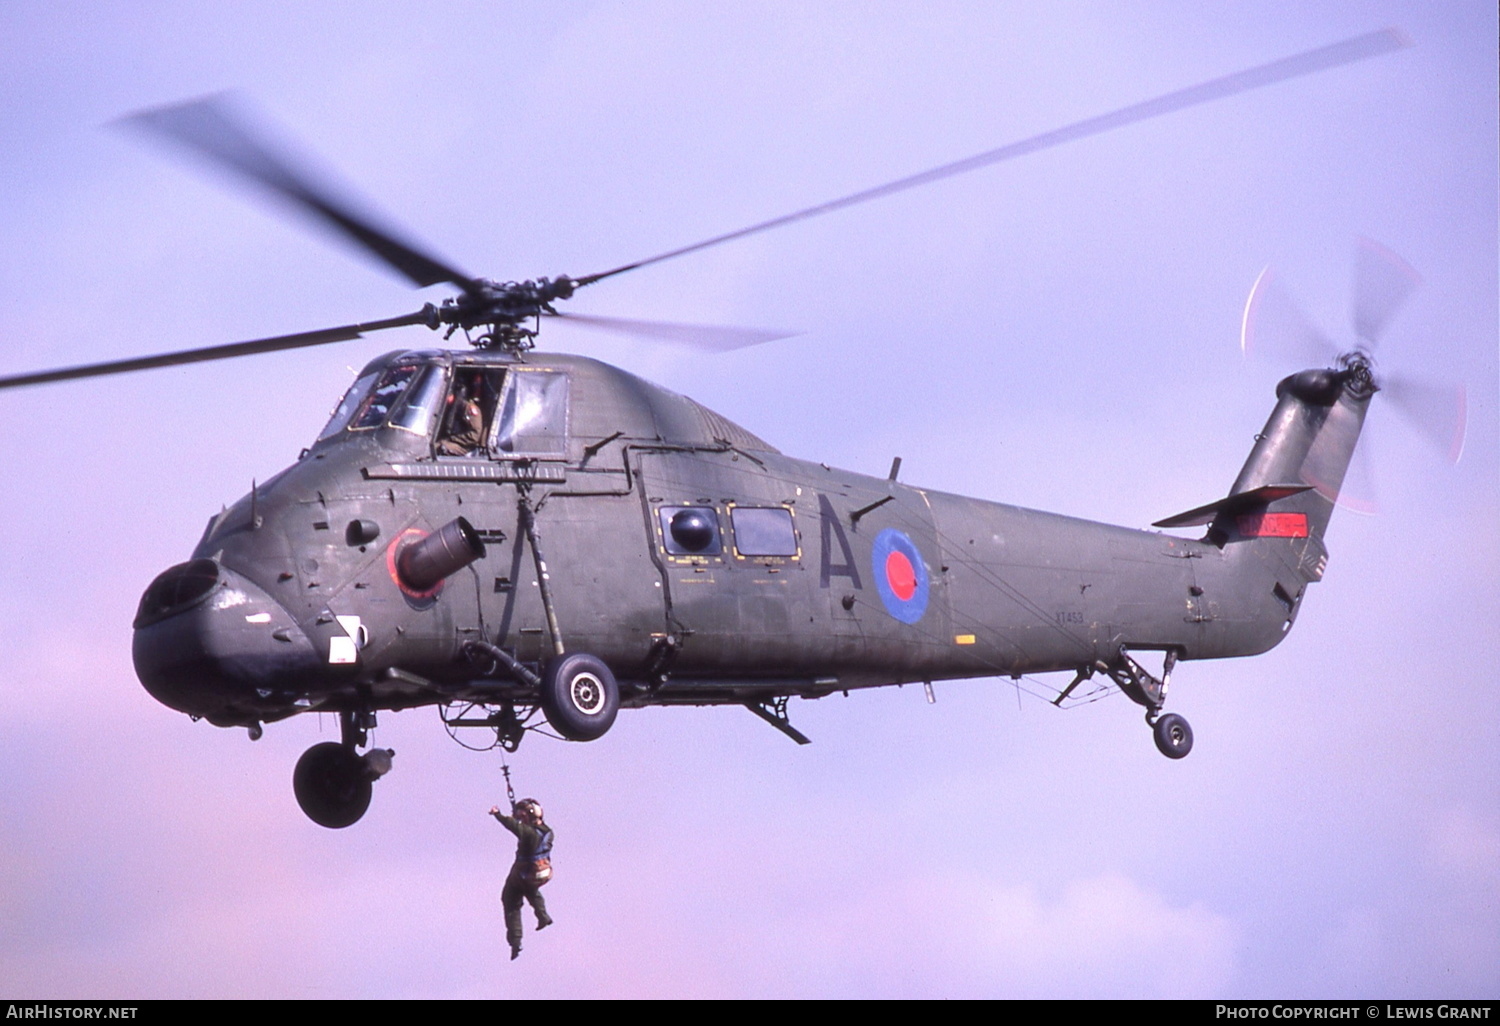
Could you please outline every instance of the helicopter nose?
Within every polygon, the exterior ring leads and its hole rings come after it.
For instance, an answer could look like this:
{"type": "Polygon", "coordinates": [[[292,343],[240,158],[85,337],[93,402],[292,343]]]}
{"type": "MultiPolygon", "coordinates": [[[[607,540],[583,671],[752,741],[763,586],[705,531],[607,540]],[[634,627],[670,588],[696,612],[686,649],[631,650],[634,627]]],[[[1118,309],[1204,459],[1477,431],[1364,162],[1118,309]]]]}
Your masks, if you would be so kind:
{"type": "Polygon", "coordinates": [[[201,558],[174,566],[159,575],[144,592],[134,624],[133,656],[137,674],[146,690],[164,704],[221,726],[251,725],[263,719],[279,718],[295,711],[299,685],[319,666],[313,646],[287,611],[261,588],[213,559],[201,558]]]}

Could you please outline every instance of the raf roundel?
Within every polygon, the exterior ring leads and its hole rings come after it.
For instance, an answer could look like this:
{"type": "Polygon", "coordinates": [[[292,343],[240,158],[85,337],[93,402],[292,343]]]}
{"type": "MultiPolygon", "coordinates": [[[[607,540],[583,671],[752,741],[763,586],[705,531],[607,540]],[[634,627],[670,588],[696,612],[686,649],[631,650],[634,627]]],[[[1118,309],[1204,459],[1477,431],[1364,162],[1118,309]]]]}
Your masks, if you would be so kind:
{"type": "Polygon", "coordinates": [[[929,595],[929,578],[923,558],[915,543],[904,532],[893,529],[884,529],[875,538],[872,550],[872,568],[878,591],[888,613],[899,621],[910,624],[918,622],[926,612],[929,595]]]}

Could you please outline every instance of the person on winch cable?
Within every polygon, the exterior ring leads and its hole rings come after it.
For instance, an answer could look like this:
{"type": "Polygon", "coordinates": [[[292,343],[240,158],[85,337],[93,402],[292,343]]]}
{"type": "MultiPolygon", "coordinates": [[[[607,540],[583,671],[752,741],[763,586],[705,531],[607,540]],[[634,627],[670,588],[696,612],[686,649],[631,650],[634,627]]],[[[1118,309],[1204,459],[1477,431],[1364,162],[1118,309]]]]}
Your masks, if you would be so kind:
{"type": "Polygon", "coordinates": [[[551,879],[550,855],[552,850],[554,834],[544,821],[542,807],[535,799],[527,798],[513,804],[511,816],[503,815],[498,806],[492,807],[489,814],[516,835],[518,843],[514,861],[502,891],[502,903],[512,961],[521,953],[523,929],[521,916],[523,900],[530,903],[536,915],[538,931],[553,923],[539,889],[551,879]]]}

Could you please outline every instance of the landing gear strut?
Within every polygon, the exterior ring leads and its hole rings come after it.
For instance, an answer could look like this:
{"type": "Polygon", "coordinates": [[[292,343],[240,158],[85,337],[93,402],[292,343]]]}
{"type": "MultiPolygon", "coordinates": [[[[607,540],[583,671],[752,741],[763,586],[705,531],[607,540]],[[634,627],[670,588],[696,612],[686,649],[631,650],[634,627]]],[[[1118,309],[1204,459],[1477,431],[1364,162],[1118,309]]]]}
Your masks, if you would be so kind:
{"type": "Polygon", "coordinates": [[[294,792],[299,805],[310,819],[322,826],[337,829],[352,825],[365,814],[371,799],[373,782],[391,769],[394,750],[374,748],[361,755],[355,749],[366,742],[368,728],[374,726],[374,715],[343,712],[340,716],[343,740],[339,742],[323,742],[308,749],[297,762],[293,777],[294,792]]]}
{"type": "Polygon", "coordinates": [[[550,578],[535,521],[535,510],[524,491],[519,499],[519,519],[533,557],[539,594],[545,614],[553,652],[540,683],[540,704],[549,723],[563,737],[576,741],[594,740],[606,733],[615,720],[619,706],[619,689],[613,673],[602,660],[584,653],[566,653],[549,587],[550,578]]]}
{"type": "Polygon", "coordinates": [[[1097,667],[1106,672],[1129,698],[1146,708],[1145,720],[1152,727],[1154,740],[1159,751],[1170,759],[1182,759],[1192,750],[1193,733],[1186,719],[1177,714],[1162,714],[1171,674],[1178,657],[1176,650],[1167,650],[1164,657],[1162,676],[1158,679],[1148,671],[1121,646],[1116,664],[1111,665],[1100,662],[1097,667]]]}

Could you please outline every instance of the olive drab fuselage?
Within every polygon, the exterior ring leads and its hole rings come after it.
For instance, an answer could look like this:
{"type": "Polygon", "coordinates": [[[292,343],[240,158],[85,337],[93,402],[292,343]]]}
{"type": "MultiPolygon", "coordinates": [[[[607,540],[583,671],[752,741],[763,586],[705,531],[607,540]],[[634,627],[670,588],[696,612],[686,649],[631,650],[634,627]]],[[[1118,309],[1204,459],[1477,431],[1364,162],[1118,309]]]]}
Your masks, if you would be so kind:
{"type": "Polygon", "coordinates": [[[218,96],[141,111],[123,121],[271,194],[421,289],[447,283],[454,292],[398,317],[1,377],[0,390],[332,344],[419,325],[465,336],[475,351],[394,351],[367,364],[300,459],[212,518],[189,559],[160,573],[145,589],[134,621],[133,662],[146,690],[169,707],[260,737],[265,723],[316,710],[337,713],[340,737],[307,748],[292,773],[297,802],[314,822],[336,830],[360,820],[395,752],[369,745],[379,711],[438,705],[446,727],[493,730],[494,744],[513,752],[540,716],[563,739],[599,739],[623,708],[670,704],[741,704],[802,744],[787,715],[787,699],[905,682],[1069,671],[1058,704],[1097,672],[1143,707],[1159,751],[1177,760],[1192,750],[1192,730],[1179,714],[1163,713],[1170,676],[1179,661],[1259,654],[1281,641],[1327,561],[1322,536],[1374,392],[1372,347],[1416,280],[1415,271],[1375,244],[1361,248],[1355,345],[1332,369],[1304,371],[1282,381],[1272,415],[1225,497],[1153,526],[1207,528],[1200,538],[1116,527],[908,486],[896,478],[866,476],[787,456],[704,406],[593,359],[534,353],[546,317],[719,350],[764,342],[783,333],[641,321],[558,310],[581,289],[645,267],[1172,112],[1400,49],[1410,42],[1392,28],[1282,58],[725,233],[590,273],[509,280],[482,278],[387,230],[267,138],[232,102],[218,96]]]}
{"type": "Polygon", "coordinates": [[[516,357],[495,353],[409,352],[384,355],[367,366],[321,436],[300,460],[213,518],[189,561],[164,573],[146,592],[136,621],[135,660],[142,682],[161,702],[222,726],[252,726],[306,711],[359,711],[456,702],[536,704],[535,682],[475,655],[471,641],[495,646],[524,666],[540,667],[561,650],[591,653],[615,673],[622,705],[744,703],[913,681],[1119,667],[1122,653],[1152,651],[1187,660],[1249,655],[1274,647],[1293,622],[1306,584],[1322,576],[1329,489],[1264,489],[1323,476],[1335,494],[1370,396],[1284,382],[1276,411],[1227,499],[1184,522],[1210,525],[1203,540],[1116,527],[933,491],[789,457],[701,405],[603,363],[574,356],[516,357]],[[472,549],[445,565],[436,584],[403,576],[406,549],[461,521],[472,549]]]}

